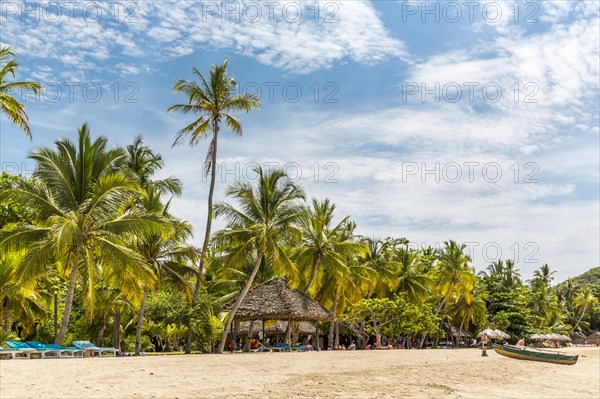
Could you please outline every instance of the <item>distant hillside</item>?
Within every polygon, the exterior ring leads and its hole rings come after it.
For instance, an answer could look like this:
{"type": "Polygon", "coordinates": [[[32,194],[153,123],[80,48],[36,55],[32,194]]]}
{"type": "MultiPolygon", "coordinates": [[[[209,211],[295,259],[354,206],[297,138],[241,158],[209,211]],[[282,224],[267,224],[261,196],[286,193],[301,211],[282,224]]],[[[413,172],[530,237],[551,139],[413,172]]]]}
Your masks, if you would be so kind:
{"type": "MultiPolygon", "coordinates": [[[[595,267],[578,276],[574,277],[570,279],[574,285],[582,287],[590,287],[594,291],[596,295],[600,295],[600,267],[595,267]]],[[[556,286],[560,289],[566,282],[563,282],[559,284],[556,286]]]]}

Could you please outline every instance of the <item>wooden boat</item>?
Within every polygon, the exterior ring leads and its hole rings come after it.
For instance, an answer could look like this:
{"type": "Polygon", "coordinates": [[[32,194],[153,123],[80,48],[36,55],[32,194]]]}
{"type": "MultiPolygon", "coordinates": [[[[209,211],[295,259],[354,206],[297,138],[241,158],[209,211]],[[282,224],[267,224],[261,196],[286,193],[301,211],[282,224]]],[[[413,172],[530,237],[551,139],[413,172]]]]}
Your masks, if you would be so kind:
{"type": "Polygon", "coordinates": [[[579,355],[571,356],[551,351],[544,351],[527,348],[523,348],[507,345],[501,345],[493,344],[492,346],[495,352],[501,355],[512,358],[523,360],[546,362],[558,364],[573,365],[577,362],[579,355]]]}

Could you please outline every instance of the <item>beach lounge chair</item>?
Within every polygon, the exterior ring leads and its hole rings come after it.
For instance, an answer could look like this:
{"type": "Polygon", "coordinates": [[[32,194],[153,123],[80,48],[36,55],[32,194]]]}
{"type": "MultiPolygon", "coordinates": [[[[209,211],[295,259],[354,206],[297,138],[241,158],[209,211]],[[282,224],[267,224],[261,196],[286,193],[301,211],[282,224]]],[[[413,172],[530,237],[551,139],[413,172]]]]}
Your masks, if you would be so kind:
{"type": "MultiPolygon", "coordinates": [[[[0,348],[0,359],[6,359],[23,358],[16,356],[20,354],[18,350],[0,348]]],[[[29,358],[27,357],[23,357],[25,358],[29,358]]]]}
{"type": "Polygon", "coordinates": [[[98,347],[88,341],[73,341],[72,344],[75,347],[80,349],[84,351],[88,351],[93,358],[93,356],[104,357],[113,357],[117,355],[118,349],[114,348],[104,347],[98,347]]]}
{"type": "Polygon", "coordinates": [[[274,347],[268,347],[264,345],[261,343],[259,343],[257,348],[252,351],[256,353],[261,352],[280,352],[284,351],[284,348],[278,346],[274,347]]]}
{"type": "Polygon", "coordinates": [[[33,355],[38,355],[42,358],[50,357],[59,357],[59,353],[55,351],[37,350],[23,342],[15,341],[4,341],[4,344],[11,349],[16,350],[19,356],[20,357],[29,359],[33,355]]]}
{"type": "Polygon", "coordinates": [[[38,350],[42,350],[53,351],[57,352],[61,358],[66,358],[83,357],[83,350],[79,349],[75,347],[65,347],[55,344],[43,344],[38,341],[26,341],[26,344],[38,350]]]}
{"type": "MultiPolygon", "coordinates": [[[[291,350],[297,350],[300,352],[308,351],[308,347],[304,345],[292,345],[291,348],[291,350]]],[[[285,350],[290,350],[290,345],[286,343],[278,342],[276,345],[281,348],[285,350]]]]}

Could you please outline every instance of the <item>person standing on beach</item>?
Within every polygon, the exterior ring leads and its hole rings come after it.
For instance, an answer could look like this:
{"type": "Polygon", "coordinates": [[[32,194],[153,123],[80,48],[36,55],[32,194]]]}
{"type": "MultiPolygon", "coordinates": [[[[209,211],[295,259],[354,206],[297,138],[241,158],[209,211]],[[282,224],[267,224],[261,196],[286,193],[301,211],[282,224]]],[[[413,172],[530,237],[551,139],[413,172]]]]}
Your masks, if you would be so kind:
{"type": "Polygon", "coordinates": [[[487,347],[488,339],[487,334],[483,334],[482,339],[481,337],[482,348],[482,352],[481,356],[487,357],[487,347]]]}

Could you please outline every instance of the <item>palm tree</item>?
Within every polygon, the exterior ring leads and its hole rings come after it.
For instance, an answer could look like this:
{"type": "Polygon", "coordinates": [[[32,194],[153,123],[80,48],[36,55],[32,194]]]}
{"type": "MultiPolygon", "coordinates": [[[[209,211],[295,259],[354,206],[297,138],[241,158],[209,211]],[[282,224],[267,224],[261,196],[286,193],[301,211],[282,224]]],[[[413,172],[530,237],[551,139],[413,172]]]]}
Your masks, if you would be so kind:
{"type": "Polygon", "coordinates": [[[371,286],[369,290],[369,295],[373,294],[379,297],[383,297],[389,294],[392,288],[397,282],[397,275],[395,272],[394,264],[389,258],[393,245],[387,240],[383,240],[375,238],[367,238],[363,237],[361,243],[366,246],[367,250],[358,260],[364,268],[366,273],[370,275],[372,282],[371,286]]]}
{"type": "MultiPolygon", "coordinates": [[[[195,270],[187,264],[195,261],[197,256],[196,249],[184,243],[192,236],[192,227],[187,223],[176,219],[168,213],[170,199],[165,206],[160,198],[162,194],[180,195],[182,188],[180,180],[172,177],[160,180],[153,180],[154,174],[164,167],[164,162],[162,156],[154,152],[143,141],[139,135],[130,146],[125,147],[127,155],[122,166],[123,170],[145,190],[134,198],[134,206],[147,213],[158,215],[170,228],[169,232],[158,233],[154,232],[140,236],[133,237],[134,244],[138,251],[153,269],[158,282],[162,282],[165,276],[186,292],[188,291],[188,282],[182,274],[195,270]]],[[[149,286],[145,286],[138,313],[136,336],[135,354],[139,356],[141,345],[141,336],[144,312],[149,286]]]]}
{"type": "Polygon", "coordinates": [[[449,313],[454,316],[455,319],[460,320],[460,323],[458,331],[458,337],[457,341],[459,341],[463,331],[463,327],[468,329],[471,323],[475,324],[479,321],[484,321],[486,317],[487,313],[485,298],[482,294],[476,295],[472,292],[469,296],[462,295],[457,302],[451,303],[448,307],[449,313]]]}
{"type": "Polygon", "coordinates": [[[410,302],[420,304],[425,300],[428,294],[429,280],[428,276],[422,273],[420,267],[420,259],[419,252],[414,250],[409,250],[407,246],[404,248],[400,247],[395,250],[392,255],[392,260],[396,266],[396,276],[395,287],[397,291],[403,292],[407,293],[407,297],[410,302]]]}
{"type": "Polygon", "coordinates": [[[145,144],[141,136],[134,138],[134,142],[126,147],[126,156],[121,167],[124,173],[125,173],[140,185],[143,189],[150,190],[158,194],[169,194],[179,196],[182,191],[182,185],[179,179],[172,177],[159,180],[154,180],[153,175],[164,167],[164,161],[161,155],[152,151],[150,147],[145,144]]]}
{"type": "Polygon", "coordinates": [[[437,289],[442,296],[442,301],[439,308],[443,308],[453,297],[457,302],[463,294],[469,302],[471,299],[471,294],[475,284],[475,276],[474,269],[469,265],[470,257],[464,253],[466,246],[465,244],[459,245],[455,242],[451,240],[444,243],[445,247],[439,257],[438,266],[433,275],[437,289]]]}
{"type": "Polygon", "coordinates": [[[31,91],[37,95],[41,89],[41,84],[32,81],[16,82],[7,82],[6,80],[9,74],[15,79],[16,72],[18,65],[14,58],[16,54],[8,47],[0,47],[0,65],[2,65],[0,71],[0,110],[6,115],[9,120],[24,130],[28,138],[32,139],[31,131],[29,125],[29,119],[25,109],[25,105],[21,103],[9,93],[20,90],[26,90],[31,91]]]}
{"type": "MultiPolygon", "coordinates": [[[[160,195],[151,188],[146,190],[146,195],[143,199],[141,205],[146,212],[160,215],[161,219],[171,228],[166,232],[151,232],[133,237],[134,245],[143,258],[152,268],[157,283],[169,281],[190,297],[191,289],[185,275],[197,271],[192,265],[198,260],[199,250],[185,242],[192,237],[192,226],[188,223],[177,219],[168,213],[169,204],[163,205],[160,200],[160,195]]],[[[141,335],[144,312],[148,291],[152,287],[151,283],[144,286],[142,298],[138,313],[135,354],[139,355],[141,347],[141,335]]]]}
{"type": "Polygon", "coordinates": [[[539,270],[534,271],[533,275],[534,277],[532,281],[532,288],[536,289],[540,289],[542,287],[549,287],[554,278],[555,271],[551,271],[551,270],[548,264],[543,264],[539,270]]]}
{"type": "Polygon", "coordinates": [[[573,302],[576,308],[581,308],[581,314],[577,322],[573,328],[573,331],[576,331],[587,310],[591,304],[598,303],[598,298],[594,296],[590,289],[588,287],[581,289],[579,293],[576,297],[573,302]]]}
{"type": "Polygon", "coordinates": [[[345,228],[349,216],[343,218],[341,222],[331,227],[335,205],[327,198],[323,202],[313,198],[311,207],[307,207],[300,221],[300,227],[302,231],[302,242],[296,256],[296,261],[299,267],[310,275],[309,280],[304,289],[305,293],[318,291],[318,284],[314,284],[322,274],[324,268],[331,268],[333,263],[345,264],[347,255],[366,252],[365,246],[349,237],[345,237],[339,233],[345,228]]]}
{"type": "MultiPolygon", "coordinates": [[[[444,243],[444,247],[440,254],[435,267],[430,273],[434,288],[437,293],[441,295],[441,301],[435,313],[437,315],[447,307],[451,300],[458,302],[463,296],[466,303],[472,302],[472,294],[475,287],[476,277],[474,269],[469,265],[470,257],[464,253],[466,246],[465,244],[460,245],[452,240],[444,243]]],[[[422,342],[424,342],[425,337],[422,337],[422,342]]]]}
{"type": "Polygon", "coordinates": [[[522,285],[520,274],[519,270],[515,268],[515,264],[514,260],[507,259],[505,265],[501,279],[501,283],[503,288],[509,291],[513,290],[522,285]]]}
{"type": "Polygon", "coordinates": [[[49,265],[55,265],[60,273],[68,277],[68,286],[62,323],[54,342],[62,343],[67,330],[76,283],[80,278],[84,286],[88,313],[90,318],[94,313],[95,282],[102,271],[107,277],[108,282],[117,282],[121,289],[128,292],[142,292],[142,283],[153,280],[151,268],[137,252],[128,246],[127,237],[162,230],[162,226],[156,217],[144,214],[134,209],[125,210],[133,194],[140,191],[140,186],[115,168],[124,157],[123,149],[107,149],[107,138],[101,137],[93,141],[85,123],[78,131],[78,142],[74,143],[67,139],[56,140],[56,149],[42,148],[33,151],[30,158],[36,161],[35,181],[25,181],[16,188],[3,191],[0,195],[1,199],[29,205],[37,209],[38,219],[34,224],[7,227],[0,232],[0,248],[27,252],[17,266],[17,276],[20,281],[27,281],[35,278],[44,272],[49,265]]]}
{"type": "MultiPolygon", "coordinates": [[[[378,279],[377,271],[361,261],[368,253],[368,246],[353,234],[356,226],[353,222],[345,222],[343,229],[339,230],[337,240],[349,242],[356,241],[355,251],[345,251],[343,262],[329,262],[324,269],[321,283],[317,298],[323,304],[330,307],[336,318],[341,315],[348,306],[360,302],[364,296],[370,294],[373,290],[373,281],[378,279]]],[[[335,320],[330,323],[328,345],[335,348],[339,342],[339,322],[335,320]]]]}
{"type": "Polygon", "coordinates": [[[19,281],[16,277],[16,267],[24,254],[12,252],[3,255],[0,259],[0,314],[1,328],[9,332],[15,319],[20,325],[28,330],[30,326],[28,322],[33,323],[36,318],[43,313],[44,307],[42,299],[36,288],[38,282],[34,281],[19,281]]]}
{"type": "MultiPolygon", "coordinates": [[[[200,267],[197,277],[193,296],[192,307],[196,301],[199,293],[205,259],[209,246],[213,214],[213,196],[216,179],[217,151],[218,137],[222,123],[238,136],[242,136],[242,127],[240,121],[234,117],[232,113],[243,111],[248,112],[252,109],[260,107],[259,97],[251,93],[235,94],[237,83],[233,77],[227,73],[228,59],[221,65],[212,65],[209,82],[194,66],[193,72],[200,80],[200,85],[193,81],[183,80],[178,80],[174,87],[174,92],[184,92],[188,104],[177,104],[170,107],[167,112],[177,111],[186,114],[191,113],[200,115],[197,119],[179,131],[173,145],[177,145],[187,138],[190,146],[195,146],[212,132],[212,136],[204,166],[205,175],[211,174],[208,198],[208,206],[206,227],[200,262],[200,267]]],[[[188,324],[186,348],[186,354],[191,351],[191,329],[188,324]]]]}
{"type": "Polygon", "coordinates": [[[217,352],[222,353],[232,322],[239,307],[253,283],[263,259],[272,264],[278,274],[293,273],[295,266],[282,247],[286,239],[300,238],[301,233],[299,228],[295,226],[301,218],[303,209],[300,202],[305,198],[304,190],[293,182],[289,178],[282,170],[276,169],[266,173],[258,166],[254,171],[258,176],[258,184],[254,186],[246,182],[237,182],[228,187],[226,195],[238,201],[239,208],[223,201],[215,206],[216,215],[221,216],[227,221],[228,227],[215,235],[215,241],[228,247],[227,263],[233,267],[246,264],[250,259],[254,260],[254,266],[241,292],[229,313],[217,352]]]}
{"type": "Polygon", "coordinates": [[[560,314],[560,309],[558,303],[558,299],[554,291],[546,285],[540,284],[537,290],[532,293],[531,301],[530,305],[534,313],[538,318],[540,323],[538,327],[544,326],[555,316],[560,314]]]}

